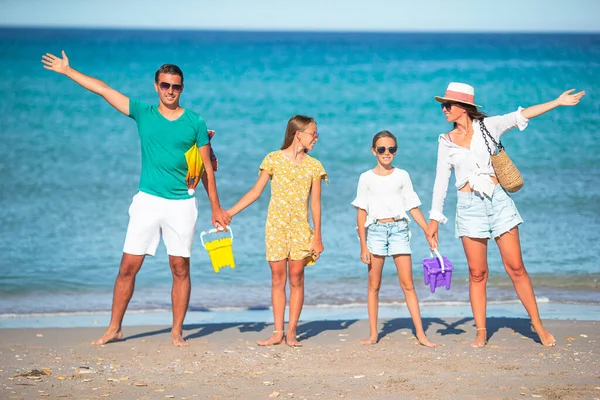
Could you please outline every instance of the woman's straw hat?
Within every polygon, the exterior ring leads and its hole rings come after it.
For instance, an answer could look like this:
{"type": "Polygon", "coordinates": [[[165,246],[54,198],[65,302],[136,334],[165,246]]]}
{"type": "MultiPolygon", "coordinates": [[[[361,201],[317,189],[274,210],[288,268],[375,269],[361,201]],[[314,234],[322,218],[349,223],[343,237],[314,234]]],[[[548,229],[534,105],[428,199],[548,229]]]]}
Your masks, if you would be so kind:
{"type": "Polygon", "coordinates": [[[448,86],[445,93],[443,97],[438,96],[434,96],[435,100],[441,103],[446,102],[455,102],[469,105],[477,107],[481,107],[481,106],[474,104],[474,88],[467,84],[456,82],[451,82],[448,86]]]}

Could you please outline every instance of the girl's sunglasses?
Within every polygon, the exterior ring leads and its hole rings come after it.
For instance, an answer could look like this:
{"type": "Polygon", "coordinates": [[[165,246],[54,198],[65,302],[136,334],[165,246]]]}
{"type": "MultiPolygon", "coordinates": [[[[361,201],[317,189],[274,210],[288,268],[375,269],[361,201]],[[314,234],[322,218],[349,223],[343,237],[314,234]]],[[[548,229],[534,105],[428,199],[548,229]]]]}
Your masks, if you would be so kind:
{"type": "Polygon", "coordinates": [[[312,136],[313,140],[319,138],[319,135],[317,131],[311,132],[301,131],[308,134],[312,136]]]}
{"type": "MultiPolygon", "coordinates": [[[[375,148],[378,154],[383,154],[386,152],[386,147],[383,146],[379,146],[375,148]]],[[[388,150],[390,154],[395,154],[397,151],[397,146],[389,146],[391,147],[387,147],[387,151],[388,150]]]]}
{"type": "Polygon", "coordinates": [[[160,82],[159,84],[159,88],[163,91],[167,91],[172,87],[174,92],[182,92],[183,88],[183,84],[174,84],[172,85],[166,82],[160,82]]]}

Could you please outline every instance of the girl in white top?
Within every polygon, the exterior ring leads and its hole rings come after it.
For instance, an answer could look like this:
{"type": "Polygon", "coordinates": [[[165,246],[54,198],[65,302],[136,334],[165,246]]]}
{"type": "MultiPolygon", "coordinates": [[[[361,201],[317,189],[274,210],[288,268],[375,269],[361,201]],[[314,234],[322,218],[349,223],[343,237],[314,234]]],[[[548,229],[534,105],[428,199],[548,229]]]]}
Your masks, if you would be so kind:
{"type": "Polygon", "coordinates": [[[423,329],[417,297],[412,278],[412,263],[411,259],[409,222],[407,211],[424,231],[427,227],[426,221],[418,207],[421,203],[413,188],[408,172],[391,166],[397,150],[397,141],[394,135],[387,131],[381,131],[374,136],[371,150],[377,161],[376,167],[361,174],[358,185],[357,197],[351,204],[357,208],[358,231],[361,247],[361,260],[368,265],[368,308],[370,331],[369,337],[360,343],[367,344],[374,344],[378,342],[377,323],[379,295],[383,267],[386,256],[392,256],[396,266],[401,287],[405,295],[406,303],[414,324],[417,338],[422,345],[429,347],[437,346],[427,338],[423,329]]]}
{"type": "Polygon", "coordinates": [[[574,89],[565,92],[556,99],[546,103],[533,106],[500,116],[490,117],[479,111],[474,103],[474,88],[468,85],[452,82],[448,87],[444,97],[434,97],[441,105],[447,121],[454,124],[454,130],[439,136],[437,169],[427,235],[433,247],[437,247],[438,237],[438,223],[445,223],[447,219],[442,212],[451,170],[455,172],[458,199],[456,217],[456,235],[461,238],[469,268],[469,282],[470,300],[476,327],[476,337],[472,347],[483,347],[487,342],[486,319],[486,285],[488,273],[487,254],[488,239],[495,238],[506,270],[514,285],[516,292],[531,318],[532,327],[539,336],[542,344],[550,347],[555,346],[555,339],[542,325],[531,282],[523,263],[518,228],[522,220],[512,200],[498,182],[491,164],[490,153],[495,154],[500,137],[511,128],[525,129],[529,120],[560,106],[571,106],[577,104],[585,92],[573,93],[574,89]]]}

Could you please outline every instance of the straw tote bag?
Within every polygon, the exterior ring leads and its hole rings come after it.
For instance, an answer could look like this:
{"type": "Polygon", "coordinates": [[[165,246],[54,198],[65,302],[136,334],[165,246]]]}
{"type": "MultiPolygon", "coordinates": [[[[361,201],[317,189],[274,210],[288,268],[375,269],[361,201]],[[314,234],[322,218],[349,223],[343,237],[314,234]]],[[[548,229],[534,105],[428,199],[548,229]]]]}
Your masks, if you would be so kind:
{"type": "Polygon", "coordinates": [[[497,142],[489,132],[482,119],[480,121],[480,128],[490,155],[492,166],[495,172],[496,177],[503,188],[510,193],[516,192],[522,188],[524,184],[524,182],[521,174],[506,152],[500,140],[497,142]],[[488,142],[488,136],[499,151],[495,154],[492,152],[488,142]]]}

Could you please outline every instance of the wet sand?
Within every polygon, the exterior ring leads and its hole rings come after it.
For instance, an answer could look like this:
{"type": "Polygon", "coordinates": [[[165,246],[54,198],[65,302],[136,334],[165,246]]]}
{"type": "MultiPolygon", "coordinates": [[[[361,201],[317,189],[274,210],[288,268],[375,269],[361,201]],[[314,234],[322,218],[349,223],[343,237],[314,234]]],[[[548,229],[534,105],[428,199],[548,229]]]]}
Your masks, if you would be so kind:
{"type": "Polygon", "coordinates": [[[584,321],[548,320],[545,325],[555,335],[557,347],[544,348],[529,328],[528,320],[516,318],[489,318],[488,323],[488,345],[481,350],[469,347],[475,333],[472,319],[424,319],[427,336],[441,346],[432,350],[419,345],[414,337],[410,318],[382,320],[380,342],[372,346],[360,345],[368,330],[367,321],[357,320],[301,322],[299,330],[303,348],[291,348],[287,346],[259,347],[254,341],[271,336],[272,325],[260,323],[237,323],[186,325],[184,333],[190,344],[186,349],[171,346],[169,326],[124,327],[125,340],[97,347],[88,344],[103,333],[103,328],[0,329],[0,399],[105,399],[270,399],[518,399],[529,398],[552,399],[600,399],[600,322],[584,321]]]}

